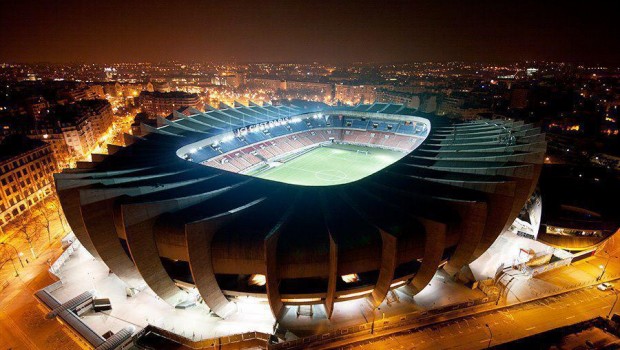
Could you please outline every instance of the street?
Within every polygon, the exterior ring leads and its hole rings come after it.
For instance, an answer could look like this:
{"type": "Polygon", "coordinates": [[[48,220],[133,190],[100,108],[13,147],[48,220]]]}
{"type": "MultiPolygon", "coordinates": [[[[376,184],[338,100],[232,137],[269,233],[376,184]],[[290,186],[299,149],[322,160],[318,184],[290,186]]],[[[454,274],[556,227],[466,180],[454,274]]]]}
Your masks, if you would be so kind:
{"type": "Polygon", "coordinates": [[[48,260],[52,262],[62,253],[61,238],[66,233],[59,220],[55,218],[51,223],[52,241],[48,241],[47,235],[43,234],[33,244],[38,257],[34,259],[30,253],[28,244],[16,234],[7,233],[2,242],[10,244],[15,247],[18,252],[25,252],[22,258],[24,265],[23,269],[14,253],[12,256],[19,276],[16,276],[15,271],[10,263],[4,265],[0,270],[0,280],[4,282],[0,290],[0,349],[77,349],[81,348],[62,325],[55,320],[49,320],[45,319],[46,310],[40,304],[33,295],[36,291],[56,281],[46,271],[49,267],[48,260]]]}
{"type": "MultiPolygon", "coordinates": [[[[412,330],[405,331],[360,342],[346,346],[340,344],[335,347],[329,346],[324,348],[369,349],[480,349],[489,347],[489,340],[491,346],[497,345],[563,326],[581,322],[599,316],[607,316],[616,297],[613,291],[601,291],[593,287],[587,287],[583,289],[500,310],[460,318],[412,330]]],[[[613,311],[618,312],[618,304],[613,311]]]]}

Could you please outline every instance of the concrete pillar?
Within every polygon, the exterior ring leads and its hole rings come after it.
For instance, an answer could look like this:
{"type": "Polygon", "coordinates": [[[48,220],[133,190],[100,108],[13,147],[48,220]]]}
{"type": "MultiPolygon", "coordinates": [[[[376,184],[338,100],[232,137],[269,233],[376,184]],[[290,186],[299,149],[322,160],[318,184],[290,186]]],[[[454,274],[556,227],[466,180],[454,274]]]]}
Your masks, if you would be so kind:
{"type": "Polygon", "coordinates": [[[398,241],[396,237],[383,230],[380,230],[382,241],[382,248],[380,269],[378,278],[374,289],[368,299],[372,307],[375,308],[379,306],[386,297],[394,277],[394,273],[397,263],[397,249],[398,241]]]}
{"type": "Polygon", "coordinates": [[[201,221],[185,225],[186,243],[188,253],[191,272],[197,289],[205,302],[210,309],[220,317],[225,318],[236,312],[236,305],[227,299],[218,285],[213,268],[211,256],[211,242],[217,230],[222,224],[230,219],[230,217],[221,219],[208,221],[201,221]]]}
{"type": "Polygon", "coordinates": [[[336,289],[338,277],[339,277],[337,269],[338,263],[338,246],[333,238],[331,234],[329,234],[329,267],[328,288],[326,293],[326,297],[324,303],[328,319],[330,318],[333,312],[335,300],[336,289]]]}

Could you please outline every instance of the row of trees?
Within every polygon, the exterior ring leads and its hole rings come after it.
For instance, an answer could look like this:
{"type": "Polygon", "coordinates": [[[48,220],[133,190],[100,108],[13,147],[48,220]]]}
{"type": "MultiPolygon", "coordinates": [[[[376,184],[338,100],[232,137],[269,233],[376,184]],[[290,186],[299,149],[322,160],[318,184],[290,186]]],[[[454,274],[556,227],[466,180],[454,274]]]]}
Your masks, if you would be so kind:
{"type": "MultiPolygon", "coordinates": [[[[5,231],[12,233],[13,237],[19,238],[23,240],[28,244],[30,252],[35,260],[38,256],[35,248],[35,244],[42,236],[46,236],[47,240],[51,243],[53,239],[58,238],[59,234],[53,237],[53,223],[58,220],[63,233],[67,232],[68,226],[58,198],[55,194],[43,200],[13,219],[5,228],[5,231]]],[[[4,255],[0,255],[0,258],[4,258],[4,255]]],[[[0,260],[0,265],[1,263],[5,260],[0,260]]]]}

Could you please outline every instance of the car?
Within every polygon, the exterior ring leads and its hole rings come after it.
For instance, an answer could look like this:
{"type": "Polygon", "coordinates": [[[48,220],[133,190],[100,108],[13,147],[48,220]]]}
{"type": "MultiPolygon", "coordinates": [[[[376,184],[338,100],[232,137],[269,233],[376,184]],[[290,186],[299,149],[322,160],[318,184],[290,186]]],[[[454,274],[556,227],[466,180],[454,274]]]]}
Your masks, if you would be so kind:
{"type": "Polygon", "coordinates": [[[605,291],[613,288],[613,284],[609,283],[602,283],[598,285],[597,288],[598,289],[602,291],[605,291]]]}

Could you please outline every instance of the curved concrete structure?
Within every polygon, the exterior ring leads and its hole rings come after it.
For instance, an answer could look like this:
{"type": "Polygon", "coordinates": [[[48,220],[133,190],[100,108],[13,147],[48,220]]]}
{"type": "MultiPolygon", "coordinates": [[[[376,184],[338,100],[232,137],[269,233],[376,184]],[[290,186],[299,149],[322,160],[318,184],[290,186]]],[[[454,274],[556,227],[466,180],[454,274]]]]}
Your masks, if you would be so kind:
{"type": "Polygon", "coordinates": [[[376,104],[351,107],[257,105],[215,108],[188,116],[176,113],[162,121],[163,128],[142,127],[150,133],[108,156],[56,175],[57,189],[69,222],[83,245],[132,288],[147,286],[172,306],[185,301],[190,294],[180,286],[194,285],[207,306],[223,318],[236,311],[233,299],[245,295],[265,297],[276,319],[282,315],[285,305],[323,304],[329,318],[340,301],[366,297],[374,308],[382,302],[391,288],[402,286],[413,296],[427,285],[440,265],[454,276],[489,247],[505,227],[512,223],[536,186],[545,150],[544,138],[535,127],[518,122],[494,120],[454,123],[431,116],[421,117],[402,105],[376,104]],[[359,180],[335,186],[300,186],[252,177],[237,173],[253,166],[248,160],[259,162],[264,146],[278,148],[278,152],[297,152],[329,139],[401,151],[404,157],[385,168],[359,180]]]}

